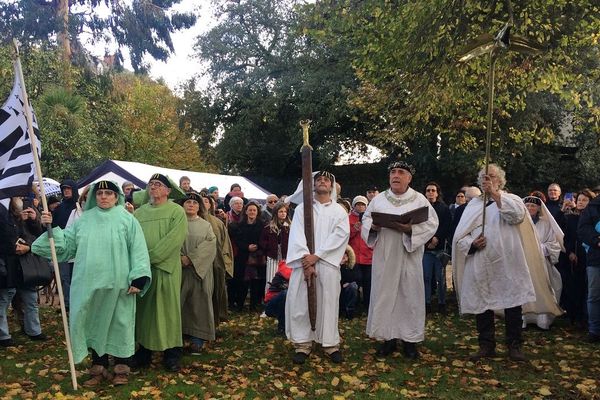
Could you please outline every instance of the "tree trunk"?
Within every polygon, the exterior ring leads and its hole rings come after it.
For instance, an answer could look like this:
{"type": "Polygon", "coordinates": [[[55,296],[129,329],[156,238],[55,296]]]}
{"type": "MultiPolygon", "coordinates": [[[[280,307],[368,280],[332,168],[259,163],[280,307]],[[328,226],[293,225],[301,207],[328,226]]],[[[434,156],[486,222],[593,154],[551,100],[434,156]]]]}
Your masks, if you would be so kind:
{"type": "Polygon", "coordinates": [[[60,29],[57,34],[57,40],[61,55],[62,67],[62,71],[65,88],[66,86],[69,90],[71,86],[70,72],[71,62],[71,50],[68,26],[69,18],[69,0],[58,0],[56,7],[56,14],[60,29]]]}

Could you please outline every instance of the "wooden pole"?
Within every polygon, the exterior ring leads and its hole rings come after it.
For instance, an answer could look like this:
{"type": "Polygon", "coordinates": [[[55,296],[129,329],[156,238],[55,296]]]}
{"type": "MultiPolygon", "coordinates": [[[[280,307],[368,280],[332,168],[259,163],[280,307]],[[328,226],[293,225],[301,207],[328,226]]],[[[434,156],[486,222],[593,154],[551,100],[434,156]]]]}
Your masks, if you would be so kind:
{"type": "MultiPolygon", "coordinates": [[[[496,60],[493,48],[490,52],[490,69],[488,79],[488,100],[487,123],[485,158],[485,175],[488,175],[489,166],[490,160],[493,117],[494,87],[495,64],[496,60]]],[[[486,193],[484,191],[483,198],[482,227],[482,231],[481,235],[483,236],[485,232],[485,227],[486,209],[488,198],[486,193]]]]}
{"type": "MultiPolygon", "coordinates": [[[[302,162],[303,195],[304,229],[307,245],[310,254],[314,254],[314,239],[313,202],[313,188],[312,165],[312,148],[309,143],[309,138],[308,131],[310,124],[309,120],[304,120],[300,122],[301,127],[302,125],[304,142],[301,150],[302,162]]],[[[314,276],[312,276],[307,282],[308,303],[309,317],[312,331],[315,331],[316,327],[317,302],[316,287],[314,276]]]]}
{"type": "MultiPolygon", "coordinates": [[[[17,41],[13,38],[13,43],[15,50],[15,71],[20,82],[21,88],[21,94],[27,122],[27,128],[31,146],[35,168],[35,174],[39,183],[41,198],[44,212],[48,212],[48,208],[40,163],[37,151],[37,139],[35,135],[32,123],[33,119],[26,90],[20,59],[19,50],[17,41]]],[[[46,224],[48,235],[54,272],[58,290],[63,326],[67,348],[72,384],[74,390],[78,390],[77,380],[68,326],[68,322],[60,277],[54,239],[52,233],[52,228],[50,224],[46,224]]]]}

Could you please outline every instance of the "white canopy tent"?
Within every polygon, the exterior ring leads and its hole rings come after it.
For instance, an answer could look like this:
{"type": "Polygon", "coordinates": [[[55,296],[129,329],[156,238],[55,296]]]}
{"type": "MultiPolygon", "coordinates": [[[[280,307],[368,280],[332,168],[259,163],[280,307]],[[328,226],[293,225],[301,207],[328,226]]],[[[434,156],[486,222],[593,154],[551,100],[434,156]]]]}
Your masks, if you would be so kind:
{"type": "Polygon", "coordinates": [[[83,188],[87,185],[102,180],[111,180],[121,185],[128,180],[138,187],[143,188],[145,187],[152,174],[159,173],[166,175],[177,183],[182,176],[186,176],[190,178],[192,188],[198,190],[215,186],[219,188],[220,197],[224,197],[228,193],[232,184],[236,183],[240,185],[245,197],[249,199],[265,200],[269,192],[243,176],[226,175],[171,169],[141,163],[115,160],[107,160],[78,182],[79,189],[83,188]]]}

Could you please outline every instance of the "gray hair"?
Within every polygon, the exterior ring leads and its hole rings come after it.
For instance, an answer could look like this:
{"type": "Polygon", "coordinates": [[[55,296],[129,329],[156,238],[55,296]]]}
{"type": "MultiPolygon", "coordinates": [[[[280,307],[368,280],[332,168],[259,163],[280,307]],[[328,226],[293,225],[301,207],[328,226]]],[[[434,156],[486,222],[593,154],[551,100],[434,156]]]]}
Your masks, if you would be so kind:
{"type": "MultiPolygon", "coordinates": [[[[497,176],[500,182],[499,187],[499,189],[504,189],[504,188],[506,184],[506,176],[505,172],[501,167],[496,164],[493,163],[488,165],[488,172],[489,174],[490,170],[495,170],[497,174],[497,176]]],[[[484,166],[479,172],[477,181],[479,186],[482,187],[483,179],[484,175],[486,175],[486,170],[484,166]]]]}
{"type": "Polygon", "coordinates": [[[243,199],[237,196],[232,197],[229,201],[229,206],[232,207],[235,202],[238,201],[242,202],[243,204],[243,199]]]}
{"type": "Polygon", "coordinates": [[[470,186],[465,188],[465,197],[467,201],[473,200],[472,199],[480,196],[481,195],[481,191],[478,187],[472,186],[470,186]]]}

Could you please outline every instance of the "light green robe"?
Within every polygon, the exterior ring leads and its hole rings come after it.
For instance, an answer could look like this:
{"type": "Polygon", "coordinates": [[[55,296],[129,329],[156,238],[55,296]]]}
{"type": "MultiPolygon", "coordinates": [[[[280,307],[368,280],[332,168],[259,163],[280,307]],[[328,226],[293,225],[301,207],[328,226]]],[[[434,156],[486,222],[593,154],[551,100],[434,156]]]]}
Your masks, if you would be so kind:
{"type": "Polygon", "coordinates": [[[180,251],[187,234],[187,218],[182,207],[171,201],[156,206],[147,203],[135,211],[134,216],[139,222],[143,230],[150,258],[152,274],[152,284],[143,298],[138,299],[136,319],[136,341],[149,350],[159,351],[183,345],[182,341],[180,295],[182,270],[181,266],[180,251]]]}
{"type": "Polygon", "coordinates": [[[214,290],[213,293],[213,308],[215,324],[217,327],[220,322],[228,320],[228,306],[226,280],[226,273],[233,277],[233,252],[230,238],[224,223],[216,217],[209,214],[204,217],[211,225],[217,241],[217,253],[213,265],[214,290]]]}
{"type": "Polygon", "coordinates": [[[207,340],[215,340],[215,328],[212,298],[214,286],[213,273],[213,263],[216,253],[216,239],[210,223],[199,217],[194,219],[188,219],[188,234],[181,251],[181,255],[187,256],[194,265],[187,267],[183,267],[183,273],[181,291],[181,303],[182,313],[185,317],[182,322],[182,331],[184,335],[188,335],[207,340]]]}
{"type": "MultiPolygon", "coordinates": [[[[57,227],[53,229],[58,261],[75,260],[70,291],[70,332],[74,361],[79,364],[88,354],[88,348],[94,349],[99,355],[108,354],[122,358],[130,357],[135,352],[135,331],[136,297],[143,295],[129,295],[127,291],[133,280],[144,276],[151,277],[149,257],[141,227],[135,218],[120,205],[104,210],[98,207],[88,208],[86,203],[86,211],[70,227],[63,230],[57,227]]],[[[32,245],[32,252],[46,258],[51,258],[47,233],[43,233],[32,245]]],[[[150,286],[149,280],[144,290],[150,286]]]]}

